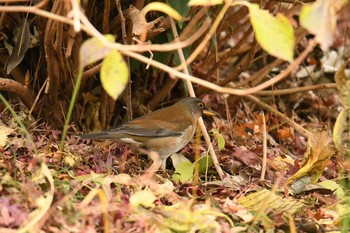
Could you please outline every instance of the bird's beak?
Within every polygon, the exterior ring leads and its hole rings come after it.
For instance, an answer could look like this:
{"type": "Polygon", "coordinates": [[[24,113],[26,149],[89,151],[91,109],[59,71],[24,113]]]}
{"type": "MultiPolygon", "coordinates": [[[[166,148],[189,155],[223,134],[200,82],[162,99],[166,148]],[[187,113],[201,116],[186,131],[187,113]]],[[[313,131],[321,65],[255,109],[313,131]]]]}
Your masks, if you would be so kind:
{"type": "Polygon", "coordinates": [[[203,110],[203,114],[209,116],[217,116],[220,114],[216,112],[209,109],[205,109],[207,110],[203,110]]]}

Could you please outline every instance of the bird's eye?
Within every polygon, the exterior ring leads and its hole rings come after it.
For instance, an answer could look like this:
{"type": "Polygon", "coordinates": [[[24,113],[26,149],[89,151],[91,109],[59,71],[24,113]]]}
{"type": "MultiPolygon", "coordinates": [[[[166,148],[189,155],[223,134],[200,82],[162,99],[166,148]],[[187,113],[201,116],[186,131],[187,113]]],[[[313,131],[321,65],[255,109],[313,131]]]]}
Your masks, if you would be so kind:
{"type": "Polygon", "coordinates": [[[198,106],[200,109],[204,108],[204,103],[200,102],[199,104],[198,102],[198,106]]]}

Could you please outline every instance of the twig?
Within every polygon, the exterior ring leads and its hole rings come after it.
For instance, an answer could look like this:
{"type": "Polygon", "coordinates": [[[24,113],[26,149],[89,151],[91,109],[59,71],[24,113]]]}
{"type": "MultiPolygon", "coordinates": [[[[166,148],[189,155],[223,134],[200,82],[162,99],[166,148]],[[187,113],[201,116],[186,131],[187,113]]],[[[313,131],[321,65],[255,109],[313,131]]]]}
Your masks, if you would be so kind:
{"type": "MultiPolygon", "coordinates": [[[[133,113],[131,95],[131,76],[129,71],[128,83],[126,87],[125,96],[125,100],[127,108],[127,119],[130,120],[133,118],[133,113]]],[[[122,40],[124,45],[128,44],[128,38],[126,30],[126,25],[125,23],[126,21],[121,7],[120,0],[116,0],[116,4],[120,19],[122,34],[122,40]]],[[[129,69],[130,67],[130,59],[127,55],[126,60],[126,64],[127,62],[129,69]]]]}
{"type": "MultiPolygon", "coordinates": [[[[102,34],[98,31],[94,27],[85,16],[81,13],[80,18],[85,25],[82,25],[82,29],[88,33],[99,38],[104,45],[113,49],[117,49],[125,55],[132,57],[140,61],[158,68],[175,76],[192,82],[208,88],[220,93],[224,93],[241,96],[248,95],[264,89],[282,80],[287,77],[289,73],[293,71],[306,57],[313,48],[316,43],[315,40],[310,40],[308,45],[295,61],[288,66],[283,72],[271,79],[255,87],[247,89],[235,89],[220,86],[212,83],[178,71],[168,66],[154,60],[152,60],[140,54],[133,52],[136,51],[146,51],[150,50],[155,51],[160,51],[159,48],[166,49],[163,51],[170,51],[181,47],[182,43],[181,42],[162,45],[133,45],[131,46],[108,42],[102,34]],[[139,47],[143,49],[138,50],[139,47]]],[[[53,18],[66,23],[73,24],[73,21],[63,17],[42,10],[36,7],[37,5],[33,7],[24,7],[18,6],[14,7],[10,6],[0,7],[0,11],[23,11],[38,14],[46,17],[53,18]]]]}
{"type": "Polygon", "coordinates": [[[14,80],[0,77],[0,91],[5,91],[13,93],[19,97],[19,98],[28,109],[32,109],[31,108],[33,105],[34,101],[34,97],[27,88],[18,82],[14,80]]]}
{"type": "MultiPolygon", "coordinates": [[[[233,57],[237,50],[239,48],[246,42],[248,37],[253,31],[252,27],[250,27],[244,34],[242,37],[235,46],[234,46],[217,62],[211,67],[207,74],[207,77],[211,77],[215,71],[219,69],[219,67],[223,65],[227,60],[228,59],[233,57]]],[[[232,81],[231,79],[227,80],[225,78],[225,84],[232,81]]],[[[221,86],[221,83],[220,84],[221,86]]]]}
{"type": "Polygon", "coordinates": [[[98,73],[100,70],[102,63],[100,63],[91,68],[85,71],[84,70],[83,76],[82,78],[84,79],[92,76],[98,73]]]}
{"type": "Polygon", "coordinates": [[[30,2],[33,0],[0,0],[0,3],[9,3],[24,2],[30,2]]]}
{"type": "Polygon", "coordinates": [[[317,0],[271,0],[274,1],[281,3],[283,2],[285,3],[289,3],[293,4],[298,3],[302,4],[311,2],[315,2],[317,0]]]}
{"type": "Polygon", "coordinates": [[[257,98],[256,97],[251,95],[247,95],[246,97],[252,101],[256,103],[260,106],[273,113],[284,120],[286,122],[301,134],[305,137],[308,138],[309,132],[300,125],[289,118],[282,113],[272,107],[261,101],[257,98]]]}
{"type": "Polygon", "coordinates": [[[292,88],[277,90],[265,90],[256,92],[255,95],[263,96],[282,95],[294,94],[295,93],[304,92],[312,90],[321,89],[335,89],[337,88],[335,83],[323,83],[325,84],[320,84],[307,86],[301,87],[292,88]]]}
{"type": "Polygon", "coordinates": [[[68,18],[70,15],[73,20],[73,26],[75,31],[78,32],[81,30],[81,26],[79,18],[80,10],[80,4],[79,2],[75,0],[71,0],[72,9],[71,12],[68,13],[68,18]]]}
{"type": "Polygon", "coordinates": [[[36,105],[39,100],[39,96],[40,97],[42,92],[45,88],[47,84],[48,80],[49,79],[45,79],[45,80],[36,97],[30,109],[29,113],[32,114],[33,110],[35,109],[36,105]]]}
{"type": "MultiPolygon", "coordinates": [[[[165,52],[168,51],[172,51],[178,48],[184,48],[189,46],[193,44],[193,42],[197,40],[206,32],[209,24],[205,21],[199,30],[198,30],[189,38],[183,41],[179,42],[172,42],[165,44],[129,45],[128,44],[124,45],[117,43],[113,43],[108,41],[96,30],[92,24],[84,25],[82,23],[81,27],[86,33],[92,36],[95,36],[108,47],[122,51],[128,51],[143,52],[151,50],[152,51],[161,51],[165,52]],[[94,28],[94,32],[90,31],[94,28]]],[[[27,12],[51,19],[68,24],[74,26],[75,21],[64,16],[59,15],[40,9],[42,7],[49,1],[44,1],[32,6],[0,6],[0,12],[27,12]]],[[[82,20],[82,17],[85,17],[84,24],[90,21],[80,12],[80,20],[82,20]]]]}
{"type": "MultiPolygon", "coordinates": [[[[214,150],[209,136],[205,126],[202,118],[201,117],[198,121],[200,127],[204,138],[209,149],[210,154],[213,161],[214,166],[221,180],[224,178],[224,174],[220,166],[216,155],[214,150]]],[[[170,19],[171,25],[175,40],[179,40],[178,35],[175,24],[173,19],[170,19]]],[[[187,85],[190,93],[190,96],[195,97],[195,94],[193,86],[190,80],[186,80],[187,85]]],[[[178,49],[178,54],[180,58],[182,64],[184,65],[186,61],[182,49],[178,49]]],[[[183,70],[185,74],[189,75],[188,67],[187,66],[183,66],[183,70]]]]}
{"type": "MultiPolygon", "coordinates": [[[[263,79],[270,73],[272,69],[278,66],[284,62],[282,59],[275,59],[274,61],[269,64],[266,65],[261,69],[252,75],[250,77],[239,82],[239,85],[243,87],[247,85],[253,86],[259,83],[263,79]]],[[[224,83],[218,83],[222,85],[223,84],[227,85],[229,83],[228,82],[224,83]]],[[[230,81],[232,81],[231,79],[230,81]]]]}
{"type": "Polygon", "coordinates": [[[182,79],[187,80],[213,90],[219,93],[224,93],[233,95],[244,96],[249,95],[266,88],[282,80],[287,77],[289,73],[293,71],[306,57],[312,50],[316,43],[314,40],[310,40],[308,45],[305,49],[294,62],[289,65],[283,72],[269,80],[259,85],[252,88],[244,89],[237,89],[225,87],[220,86],[205,80],[200,79],[191,75],[186,74],[178,71],[172,68],[157,61],[149,59],[140,54],[136,53],[132,51],[122,51],[123,54],[127,55],[136,59],[142,62],[151,64],[151,65],[182,79]]]}
{"type": "Polygon", "coordinates": [[[166,97],[175,86],[178,80],[177,78],[168,78],[165,84],[153,95],[151,100],[149,101],[147,105],[149,106],[150,110],[152,110],[153,111],[156,106],[166,97]]]}
{"type": "MultiPolygon", "coordinates": [[[[202,7],[199,11],[194,14],[190,21],[182,31],[180,36],[179,37],[180,41],[181,41],[188,37],[188,36],[193,34],[194,27],[195,28],[196,28],[198,23],[207,13],[209,9],[209,7],[202,7]]],[[[209,20],[205,21],[209,23],[209,20]]],[[[205,23],[204,21],[204,23],[203,26],[205,23]]]]}
{"type": "Polygon", "coordinates": [[[116,0],[116,4],[120,20],[122,33],[122,40],[124,44],[127,44],[127,39],[126,28],[125,21],[126,21],[124,16],[123,13],[120,2],[120,0],[116,0]]]}
{"type": "Polygon", "coordinates": [[[263,130],[262,128],[263,134],[263,157],[262,168],[260,180],[263,181],[265,180],[266,169],[267,159],[267,138],[266,121],[264,112],[262,112],[263,124],[263,130]]]}
{"type": "Polygon", "coordinates": [[[176,67],[173,69],[180,70],[181,70],[185,68],[188,64],[192,63],[195,59],[205,48],[208,42],[209,42],[216,31],[218,27],[222,21],[227,11],[230,7],[231,5],[231,1],[225,1],[225,3],[222,8],[219,14],[217,15],[215,20],[212,26],[209,31],[206,35],[202,42],[196,48],[191,54],[188,58],[185,63],[181,63],[181,65],[177,67],[176,67]]]}

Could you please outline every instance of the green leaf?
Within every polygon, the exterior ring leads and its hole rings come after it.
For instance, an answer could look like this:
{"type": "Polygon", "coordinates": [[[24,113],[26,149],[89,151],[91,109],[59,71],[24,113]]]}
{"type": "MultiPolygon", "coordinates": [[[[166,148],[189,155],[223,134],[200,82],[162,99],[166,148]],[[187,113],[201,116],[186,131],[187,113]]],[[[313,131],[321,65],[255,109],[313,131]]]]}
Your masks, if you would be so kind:
{"type": "Polygon", "coordinates": [[[112,50],[107,56],[102,63],[100,72],[101,82],[104,89],[109,96],[115,100],[117,99],[119,95],[123,92],[128,81],[129,74],[128,67],[124,60],[122,56],[117,50],[112,50]]]}
{"type": "Polygon", "coordinates": [[[295,41],[293,28],[291,24],[287,18],[283,15],[279,14],[274,18],[268,11],[260,9],[257,4],[249,4],[250,18],[253,28],[255,32],[256,38],[261,47],[265,50],[270,54],[277,57],[290,62],[293,61],[293,52],[295,41]]]}
{"type": "MultiPolygon", "coordinates": [[[[87,65],[94,63],[99,60],[102,59],[108,55],[112,49],[109,48],[104,46],[102,42],[97,38],[90,38],[83,43],[80,49],[79,58],[80,65],[81,67],[85,67],[87,65]]],[[[114,42],[116,38],[112,35],[108,34],[104,36],[106,40],[110,42],[114,42]]]]}
{"type": "Polygon", "coordinates": [[[339,199],[339,200],[343,200],[346,196],[346,195],[343,188],[336,182],[332,180],[325,180],[321,182],[318,184],[325,188],[332,190],[333,190],[339,199]]]}
{"type": "Polygon", "coordinates": [[[204,156],[202,156],[199,160],[199,173],[203,174],[204,173],[208,170],[207,169],[213,165],[213,161],[210,155],[209,157],[208,154],[204,156]]]}
{"type": "Polygon", "coordinates": [[[189,162],[186,161],[179,164],[175,167],[175,173],[173,176],[173,180],[175,181],[179,181],[183,183],[187,181],[192,181],[194,169],[194,167],[193,163],[189,162]]]}
{"type": "Polygon", "coordinates": [[[316,40],[320,43],[323,50],[327,50],[333,43],[336,29],[335,7],[333,1],[334,0],[319,0],[311,4],[304,5],[300,13],[300,19],[301,25],[305,28],[310,32],[316,36],[316,40]]]}
{"type": "Polygon", "coordinates": [[[223,148],[224,150],[225,144],[225,140],[223,136],[219,133],[217,133],[218,147],[218,148],[220,152],[223,148]]]}
{"type": "Polygon", "coordinates": [[[225,141],[224,137],[220,134],[218,130],[214,130],[212,131],[215,136],[216,136],[218,144],[218,147],[219,151],[223,150],[225,147],[225,141]]]}

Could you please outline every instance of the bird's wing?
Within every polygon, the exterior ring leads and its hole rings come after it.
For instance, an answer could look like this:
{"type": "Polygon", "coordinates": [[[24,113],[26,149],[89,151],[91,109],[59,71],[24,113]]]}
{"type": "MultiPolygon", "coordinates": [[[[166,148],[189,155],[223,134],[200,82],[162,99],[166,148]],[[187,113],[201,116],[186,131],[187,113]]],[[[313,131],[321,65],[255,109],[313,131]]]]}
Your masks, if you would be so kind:
{"type": "Polygon", "coordinates": [[[173,130],[172,124],[166,122],[154,120],[153,121],[148,119],[147,120],[143,119],[136,119],[132,121],[132,124],[128,123],[125,124],[115,128],[111,128],[102,132],[110,134],[114,134],[125,135],[120,137],[124,137],[127,135],[145,137],[160,137],[181,136],[182,134],[183,133],[173,130]]]}
{"type": "Polygon", "coordinates": [[[152,128],[154,129],[137,127],[133,126],[131,127],[125,126],[121,126],[123,127],[118,128],[118,133],[136,136],[149,137],[163,137],[176,136],[180,136],[183,134],[182,133],[169,130],[162,128],[152,128]]]}
{"type": "Polygon", "coordinates": [[[164,109],[159,110],[151,113],[147,115],[130,121],[122,125],[115,127],[96,133],[81,135],[82,138],[95,139],[118,139],[132,137],[163,137],[178,136],[182,136],[184,132],[187,128],[192,126],[194,122],[191,121],[191,116],[184,114],[178,114],[176,118],[172,117],[172,115],[178,113],[183,109],[178,109],[178,106],[173,105],[167,108],[167,112],[166,119],[164,119],[164,109]]]}

